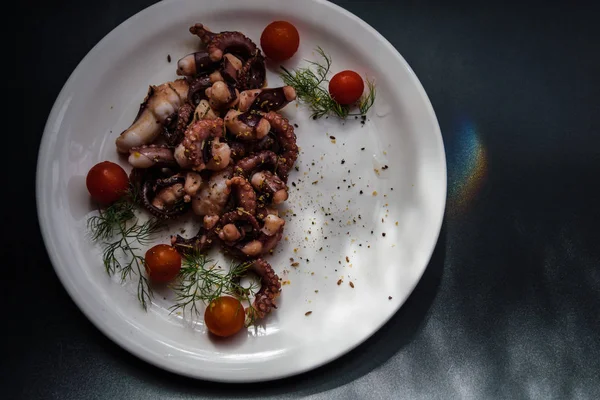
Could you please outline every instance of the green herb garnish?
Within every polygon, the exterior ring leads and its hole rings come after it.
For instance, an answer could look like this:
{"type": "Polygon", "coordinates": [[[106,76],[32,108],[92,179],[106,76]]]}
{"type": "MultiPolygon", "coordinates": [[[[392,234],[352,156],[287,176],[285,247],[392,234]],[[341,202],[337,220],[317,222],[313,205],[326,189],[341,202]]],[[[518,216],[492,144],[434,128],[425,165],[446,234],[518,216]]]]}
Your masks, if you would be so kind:
{"type": "Polygon", "coordinates": [[[176,294],[176,302],[171,308],[171,312],[180,311],[184,314],[187,309],[198,317],[202,313],[198,306],[199,301],[207,305],[217,298],[227,295],[235,297],[243,303],[246,302],[250,308],[246,317],[246,326],[254,324],[255,318],[250,299],[259,289],[259,285],[255,281],[248,287],[244,287],[239,283],[239,279],[246,274],[251,262],[243,262],[233,263],[228,270],[222,269],[211,258],[198,252],[192,252],[183,256],[182,268],[179,273],[179,282],[172,287],[176,294]]]}
{"type": "Polygon", "coordinates": [[[331,57],[326,54],[322,48],[318,47],[316,50],[323,59],[322,63],[306,60],[311,65],[308,67],[295,69],[291,72],[281,65],[282,72],[281,77],[285,85],[293,86],[296,91],[297,98],[308,106],[312,112],[311,117],[316,119],[328,114],[332,114],[344,119],[349,116],[365,116],[368,111],[374,104],[376,92],[374,83],[367,78],[366,81],[368,92],[359,99],[358,104],[359,113],[351,112],[352,106],[342,105],[333,100],[327,89],[321,86],[324,82],[328,82],[327,76],[328,76],[332,62],[331,57]]]}
{"type": "Polygon", "coordinates": [[[138,195],[134,189],[130,189],[121,199],[104,209],[99,209],[98,214],[89,218],[87,224],[92,236],[92,240],[102,243],[104,247],[103,252],[103,263],[109,277],[119,272],[122,283],[133,274],[138,275],[137,296],[145,311],[152,296],[152,291],[148,281],[144,275],[145,263],[144,257],[138,254],[140,247],[148,244],[152,235],[161,229],[164,225],[159,220],[152,218],[141,224],[135,214],[138,195]],[[123,256],[123,261],[118,260],[123,256]]]}

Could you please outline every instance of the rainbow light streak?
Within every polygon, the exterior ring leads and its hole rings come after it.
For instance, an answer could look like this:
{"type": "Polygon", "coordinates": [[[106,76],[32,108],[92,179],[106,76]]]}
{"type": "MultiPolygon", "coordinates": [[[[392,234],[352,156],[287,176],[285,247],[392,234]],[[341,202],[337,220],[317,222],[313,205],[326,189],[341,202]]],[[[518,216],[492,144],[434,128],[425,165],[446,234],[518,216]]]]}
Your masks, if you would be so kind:
{"type": "Polygon", "coordinates": [[[488,163],[486,150],[481,141],[474,123],[470,120],[466,120],[462,125],[457,135],[458,139],[450,155],[452,162],[449,169],[449,211],[453,214],[461,213],[465,211],[483,185],[487,174],[488,163]]]}

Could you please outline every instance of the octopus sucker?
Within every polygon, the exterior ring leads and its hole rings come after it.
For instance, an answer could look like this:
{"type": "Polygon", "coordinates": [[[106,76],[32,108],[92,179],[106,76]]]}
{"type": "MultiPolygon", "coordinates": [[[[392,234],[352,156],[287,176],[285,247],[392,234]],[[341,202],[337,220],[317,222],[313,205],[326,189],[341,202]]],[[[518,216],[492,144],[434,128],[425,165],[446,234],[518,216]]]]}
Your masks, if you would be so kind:
{"type": "Polygon", "coordinates": [[[287,182],[288,175],[298,156],[299,150],[296,141],[296,137],[293,127],[286,118],[271,110],[270,112],[262,114],[265,119],[269,122],[271,127],[282,150],[278,158],[277,175],[285,182],[287,182]]]}
{"type": "Polygon", "coordinates": [[[158,86],[151,86],[145,99],[141,106],[136,118],[130,127],[123,131],[116,140],[117,150],[121,153],[128,153],[131,148],[138,147],[152,143],[160,134],[164,123],[168,117],[177,112],[179,108],[187,100],[189,86],[186,80],[180,79],[172,82],[168,82],[158,86]]]}
{"type": "Polygon", "coordinates": [[[220,61],[225,53],[231,53],[245,60],[249,59],[259,52],[258,48],[254,42],[243,34],[239,32],[234,32],[226,31],[218,33],[214,33],[205,28],[202,24],[198,23],[190,27],[190,33],[198,36],[204,44],[211,60],[214,61],[220,61]]]}
{"type": "Polygon", "coordinates": [[[283,86],[283,87],[264,89],[257,89],[247,90],[240,93],[239,110],[243,112],[251,110],[257,110],[267,112],[280,110],[292,101],[296,99],[296,92],[294,88],[290,86],[283,86]]]}
{"type": "Polygon", "coordinates": [[[269,263],[262,258],[258,258],[250,262],[247,271],[255,274],[259,277],[261,285],[260,289],[256,294],[251,306],[246,309],[247,316],[246,321],[246,325],[248,325],[257,319],[263,319],[272,309],[276,309],[276,300],[281,291],[281,286],[279,278],[269,263]]]}
{"type": "Polygon", "coordinates": [[[177,165],[172,149],[166,146],[152,145],[143,145],[145,146],[135,147],[129,150],[130,154],[128,159],[129,163],[135,168],[166,167],[172,167],[177,165]]]}
{"type": "Polygon", "coordinates": [[[228,111],[224,119],[226,127],[237,139],[244,141],[250,141],[264,138],[268,133],[271,128],[271,126],[268,120],[257,113],[251,112],[242,113],[233,109],[228,111]]]}

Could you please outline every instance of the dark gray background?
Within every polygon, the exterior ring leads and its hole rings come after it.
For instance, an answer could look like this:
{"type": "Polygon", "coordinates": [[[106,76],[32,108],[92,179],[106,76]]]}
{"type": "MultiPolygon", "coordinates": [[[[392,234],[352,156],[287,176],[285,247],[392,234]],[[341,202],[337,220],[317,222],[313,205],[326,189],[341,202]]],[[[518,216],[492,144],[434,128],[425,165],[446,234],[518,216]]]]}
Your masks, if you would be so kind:
{"type": "Polygon", "coordinates": [[[432,261],[412,296],[392,320],[362,346],[328,365],[294,378],[252,385],[226,385],[191,380],[170,374],[136,359],[106,338],[84,317],[65,292],[54,273],[41,240],[35,212],[34,179],[37,150],[47,116],[57,94],[75,66],[106,33],[153,1],[60,1],[38,4],[28,0],[17,4],[25,22],[3,39],[16,47],[4,59],[17,69],[2,91],[10,102],[16,93],[23,99],[15,116],[11,113],[4,137],[16,139],[5,148],[10,168],[3,222],[10,237],[2,245],[4,307],[1,361],[2,399],[116,399],[268,397],[283,398],[306,396],[317,399],[464,398],[569,398],[600,399],[600,268],[600,190],[600,32],[597,7],[543,2],[508,3],[451,1],[335,1],[375,27],[400,51],[419,77],[437,113],[447,150],[449,177],[448,203],[443,229],[432,261]]]}

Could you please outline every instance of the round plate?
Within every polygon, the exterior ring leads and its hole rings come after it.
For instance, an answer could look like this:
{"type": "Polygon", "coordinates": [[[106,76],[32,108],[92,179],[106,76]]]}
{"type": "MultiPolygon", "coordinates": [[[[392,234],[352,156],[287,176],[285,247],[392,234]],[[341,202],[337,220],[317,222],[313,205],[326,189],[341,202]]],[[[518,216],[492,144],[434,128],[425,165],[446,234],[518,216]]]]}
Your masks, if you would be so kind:
{"type": "MultiPolygon", "coordinates": [[[[403,304],[424,272],[437,240],[443,216],[446,193],[446,166],[442,138],[431,104],[414,73],[392,45],[366,23],[339,7],[324,1],[281,2],[276,0],[230,1],[183,0],[158,3],[127,20],[98,43],[75,69],[58,97],[47,122],[40,149],[37,173],[37,207],[44,240],[57,274],[74,301],[100,330],[128,351],[153,364],[187,376],[220,381],[257,381],[285,377],[315,368],[351,350],[379,329],[403,304]],[[290,20],[300,31],[301,45],[297,55],[285,65],[291,69],[305,63],[304,59],[319,60],[314,48],[321,46],[333,59],[332,72],[350,68],[376,81],[378,98],[366,121],[351,118],[344,122],[332,117],[312,120],[306,106],[291,104],[283,112],[296,127],[301,154],[290,178],[290,198],[283,210],[286,216],[285,237],[269,260],[283,281],[277,309],[262,324],[227,340],[216,340],[207,333],[201,317],[195,321],[168,312],[174,298],[165,290],[158,290],[147,313],[136,300],[135,281],[121,282],[105,273],[101,259],[102,247],[90,241],[85,222],[95,211],[86,190],[85,177],[91,166],[105,159],[128,165],[116,154],[114,138],[132,122],[149,86],[175,79],[176,59],[197,49],[199,40],[187,32],[191,24],[201,21],[214,31],[240,30],[258,43],[263,28],[273,20],[290,20]]],[[[268,86],[282,85],[275,66],[269,66],[268,86]]],[[[182,228],[172,223],[169,230],[156,237],[156,242],[168,242],[169,235],[182,228]]],[[[192,216],[183,223],[192,233],[195,222],[192,216]]]]}

